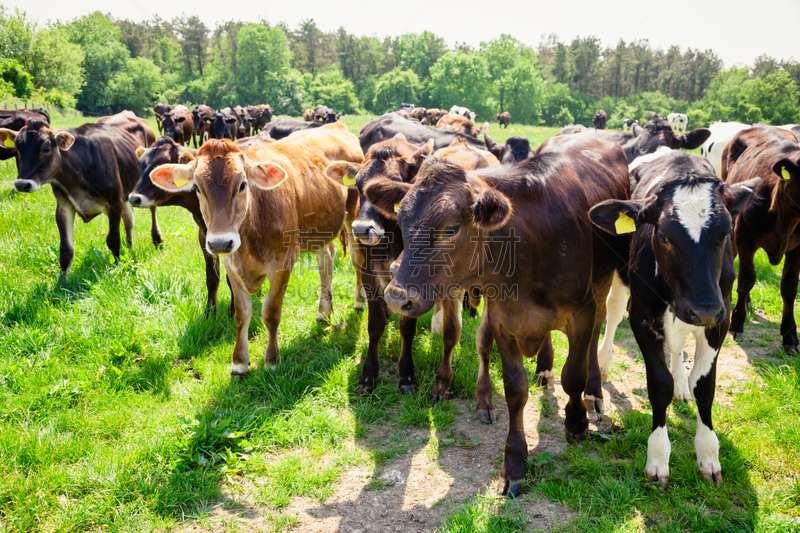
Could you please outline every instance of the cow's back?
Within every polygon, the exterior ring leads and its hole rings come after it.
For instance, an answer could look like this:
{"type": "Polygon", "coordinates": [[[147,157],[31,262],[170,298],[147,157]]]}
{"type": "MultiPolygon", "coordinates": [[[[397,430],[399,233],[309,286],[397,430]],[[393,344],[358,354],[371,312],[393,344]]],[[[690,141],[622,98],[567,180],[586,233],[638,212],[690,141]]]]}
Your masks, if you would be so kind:
{"type": "Polygon", "coordinates": [[[73,130],[68,130],[75,138],[75,144],[64,154],[69,154],[71,168],[79,169],[83,180],[97,191],[106,190],[116,185],[107,181],[118,172],[120,181],[119,186],[125,200],[130,192],[132,192],[139,178],[139,162],[135,152],[137,148],[144,146],[140,136],[130,133],[129,128],[116,125],[98,124],[85,124],[73,130]]]}

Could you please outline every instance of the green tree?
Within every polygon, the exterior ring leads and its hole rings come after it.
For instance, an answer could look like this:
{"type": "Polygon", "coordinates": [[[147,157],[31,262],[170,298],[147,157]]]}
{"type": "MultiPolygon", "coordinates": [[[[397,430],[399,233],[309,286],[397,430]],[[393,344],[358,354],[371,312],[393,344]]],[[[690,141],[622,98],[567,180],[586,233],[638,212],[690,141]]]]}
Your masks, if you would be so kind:
{"type": "Polygon", "coordinates": [[[489,118],[495,105],[494,101],[490,101],[490,95],[492,87],[492,81],[486,61],[483,55],[458,52],[447,54],[441,57],[431,69],[429,86],[430,100],[434,107],[449,108],[453,105],[459,105],[467,107],[477,114],[483,121],[489,118]]]}
{"type": "Polygon", "coordinates": [[[164,87],[164,82],[160,70],[150,59],[142,57],[128,58],[123,69],[116,72],[109,82],[108,90],[106,94],[106,106],[112,112],[117,112],[128,109],[141,116],[150,110],[164,87]]]}
{"type": "Polygon", "coordinates": [[[189,76],[193,76],[195,72],[202,77],[204,67],[207,62],[209,40],[208,36],[209,30],[196,14],[188,17],[178,18],[173,24],[180,36],[179,42],[181,47],[183,63],[188,72],[189,76]]]}
{"type": "Polygon", "coordinates": [[[82,66],[85,58],[84,52],[80,45],[70,42],[66,33],[63,29],[56,28],[47,30],[41,30],[36,33],[31,46],[31,73],[34,78],[35,85],[51,91],[56,89],[72,97],[80,92],[84,84],[84,70],[82,66]]]}
{"type": "Polygon", "coordinates": [[[789,73],[783,70],[773,70],[762,77],[749,80],[747,84],[747,92],[753,104],[761,110],[762,115],[761,120],[774,125],[779,125],[800,122],[800,109],[796,106],[800,96],[800,91],[797,84],[791,77],[789,73]]]}
{"type": "Polygon", "coordinates": [[[373,108],[377,112],[382,113],[399,109],[401,104],[405,102],[412,103],[418,102],[422,91],[422,85],[418,77],[413,71],[397,68],[380,76],[375,87],[375,94],[373,102],[373,108]]]}
{"type": "Polygon", "coordinates": [[[538,125],[542,119],[542,103],[545,93],[545,83],[541,75],[536,68],[533,61],[524,57],[518,57],[511,68],[505,73],[501,79],[509,96],[507,109],[510,113],[514,122],[532,125],[538,125]]]}
{"type": "MultiPolygon", "coordinates": [[[[493,81],[493,93],[499,104],[499,112],[506,111],[506,95],[512,82],[511,71],[517,66],[518,62],[534,65],[536,60],[533,51],[508,34],[501,34],[499,38],[486,42],[480,42],[480,53],[485,57],[487,66],[493,81]]],[[[521,65],[517,70],[517,76],[521,71],[521,65]]]]}
{"type": "Polygon", "coordinates": [[[13,13],[9,12],[5,6],[0,5],[0,58],[16,60],[26,72],[30,70],[30,53],[36,26],[35,22],[28,19],[26,12],[15,8],[13,13]]]}
{"type": "Polygon", "coordinates": [[[338,67],[332,67],[327,70],[313,77],[308,85],[308,96],[311,100],[308,104],[313,107],[313,104],[320,103],[329,106],[338,112],[351,114],[362,112],[361,105],[356,94],[354,84],[349,80],[345,79],[338,67]]]}
{"type": "Polygon", "coordinates": [[[420,34],[405,34],[400,36],[394,46],[394,53],[396,65],[404,69],[409,69],[415,72],[420,79],[427,79],[430,74],[431,69],[441,57],[448,53],[444,39],[429,31],[425,31],[420,34]]]}
{"type": "Polygon", "coordinates": [[[275,97],[283,78],[288,74],[292,59],[292,54],[285,34],[280,28],[276,27],[269,28],[259,24],[250,24],[243,27],[238,33],[238,48],[237,53],[238,71],[237,80],[240,95],[248,102],[259,103],[268,95],[275,97]]]}
{"type": "Polygon", "coordinates": [[[34,88],[33,81],[33,77],[27,72],[24,69],[17,60],[0,58],[0,80],[4,81],[4,93],[13,88],[13,96],[23,99],[27,99],[34,88]]]}

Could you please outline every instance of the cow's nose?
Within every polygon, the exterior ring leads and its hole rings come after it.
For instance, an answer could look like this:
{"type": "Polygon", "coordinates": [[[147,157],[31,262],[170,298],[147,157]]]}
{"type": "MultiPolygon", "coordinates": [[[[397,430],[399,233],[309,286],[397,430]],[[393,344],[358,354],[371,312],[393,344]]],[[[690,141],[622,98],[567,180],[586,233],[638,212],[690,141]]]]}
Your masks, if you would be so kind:
{"type": "Polygon", "coordinates": [[[384,298],[390,310],[395,313],[406,314],[412,310],[414,306],[414,302],[408,297],[408,293],[403,289],[395,285],[390,284],[386,289],[384,293],[384,298]]]}
{"type": "Polygon", "coordinates": [[[129,202],[134,206],[139,207],[142,201],[140,196],[131,194],[129,197],[129,202]]]}
{"type": "Polygon", "coordinates": [[[34,192],[34,183],[29,180],[15,180],[14,185],[15,190],[19,192],[34,192]]]}
{"type": "Polygon", "coordinates": [[[238,233],[226,233],[224,234],[208,234],[206,242],[206,248],[209,253],[216,254],[227,254],[235,252],[240,247],[240,239],[238,233]]]}
{"type": "Polygon", "coordinates": [[[709,306],[694,306],[686,311],[693,325],[706,327],[715,325],[723,320],[725,311],[724,307],[717,305],[713,305],[709,306]]]}

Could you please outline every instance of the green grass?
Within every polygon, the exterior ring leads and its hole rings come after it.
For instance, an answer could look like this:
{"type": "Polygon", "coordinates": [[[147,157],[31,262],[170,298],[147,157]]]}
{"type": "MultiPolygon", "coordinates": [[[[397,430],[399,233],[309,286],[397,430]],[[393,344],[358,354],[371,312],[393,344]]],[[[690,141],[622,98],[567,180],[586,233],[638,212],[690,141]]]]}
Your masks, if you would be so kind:
{"type": "MultiPolygon", "coordinates": [[[[351,310],[354,278],[349,259],[336,258],[334,277],[334,314],[331,327],[315,325],[318,278],[313,257],[304,256],[294,271],[285,302],[280,334],[282,362],[276,371],[264,371],[259,358],[266,346],[266,332],[256,311],[249,328],[255,366],[245,381],[231,380],[228,372],[236,327],[226,313],[204,319],[205,281],[195,225],[187,212],[173,207],[158,210],[166,246],[155,250],[149,238],[149,212],[137,210],[134,246],[115,264],[104,243],[106,218],[75,224],[75,261],[68,276],[58,276],[58,235],[53,218],[56,203],[47,187],[32,196],[12,192],[13,161],[0,163],[0,531],[163,531],[206,516],[226,491],[253,484],[252,501],[270,509],[270,527],[281,531],[297,521],[286,509],[295,495],[325,501],[342,472],[363,464],[374,472],[397,456],[422,450],[434,457],[449,445],[467,446],[452,429],[456,418],[474,416],[448,401],[431,406],[428,400],[441,351],[441,337],[429,335],[430,316],[419,319],[414,348],[419,395],[402,395],[397,388],[396,366],[400,343],[395,316],[386,331],[381,350],[382,373],[375,393],[363,399],[355,391],[367,345],[367,319],[351,310]]],[[[617,419],[612,440],[570,446],[564,454],[531,456],[527,498],[546,499],[568,506],[575,518],[559,527],[564,531],[607,531],[651,529],[661,531],[800,531],[800,364],[776,350],[770,362],[757,363],[758,377],[735,396],[732,407],[715,406],[725,484],[715,489],[698,477],[693,455],[694,408],[671,412],[669,429],[673,444],[673,478],[666,493],[645,482],[642,474],[650,422],[648,412],[633,411],[617,419]]],[[[444,532],[477,531],[508,532],[527,530],[526,507],[479,494],[449,516],[439,529],[444,532]]],[[[478,320],[465,319],[462,339],[454,354],[453,394],[471,399],[478,367],[474,341],[478,320]]],[[[779,271],[758,254],[759,283],[753,293],[754,306],[766,309],[775,346],[780,312],[779,271]]],[[[503,131],[494,123],[488,132],[499,142],[511,135],[528,135],[536,146],[557,130],[514,125],[503,131]]],[[[556,416],[556,406],[533,388],[531,402],[539,402],[544,413],[556,416]]],[[[555,337],[557,375],[568,347],[563,334],[555,337]]],[[[370,116],[343,118],[354,133],[370,116]]],[[[503,390],[496,358],[491,370],[496,390],[503,390]]],[[[227,309],[229,294],[224,283],[220,289],[220,309],[227,309]]],[[[82,119],[55,120],[57,127],[78,125],[82,119]]],[[[501,453],[502,431],[491,445],[501,453]]],[[[631,338],[624,321],[618,338],[631,338]]],[[[253,297],[257,310],[265,290],[253,297]]]]}

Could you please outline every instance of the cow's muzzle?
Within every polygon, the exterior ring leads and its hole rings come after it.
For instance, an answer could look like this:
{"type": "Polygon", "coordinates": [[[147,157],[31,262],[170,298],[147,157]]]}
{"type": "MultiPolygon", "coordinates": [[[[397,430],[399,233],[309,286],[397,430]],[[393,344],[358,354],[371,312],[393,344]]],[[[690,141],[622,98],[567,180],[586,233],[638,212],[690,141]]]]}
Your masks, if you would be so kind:
{"type": "Polygon", "coordinates": [[[206,238],[206,250],[212,254],[229,254],[235,252],[239,247],[241,243],[240,238],[238,233],[213,234],[209,233],[206,238]]]}
{"type": "Polygon", "coordinates": [[[132,206],[139,208],[146,208],[152,206],[154,202],[150,199],[143,195],[134,193],[131,193],[128,198],[128,200],[132,206]]]}
{"type": "Polygon", "coordinates": [[[37,191],[41,185],[37,182],[32,180],[22,179],[18,179],[14,181],[14,187],[17,192],[21,192],[30,193],[37,191]]]}
{"type": "Polygon", "coordinates": [[[355,220],[352,225],[352,232],[354,237],[364,244],[372,246],[378,244],[386,231],[370,222],[366,223],[355,220]]]}
{"type": "Polygon", "coordinates": [[[384,289],[384,298],[390,310],[395,313],[399,313],[414,318],[419,317],[433,307],[433,302],[422,299],[420,291],[412,287],[407,289],[402,287],[394,280],[384,289]]]}

